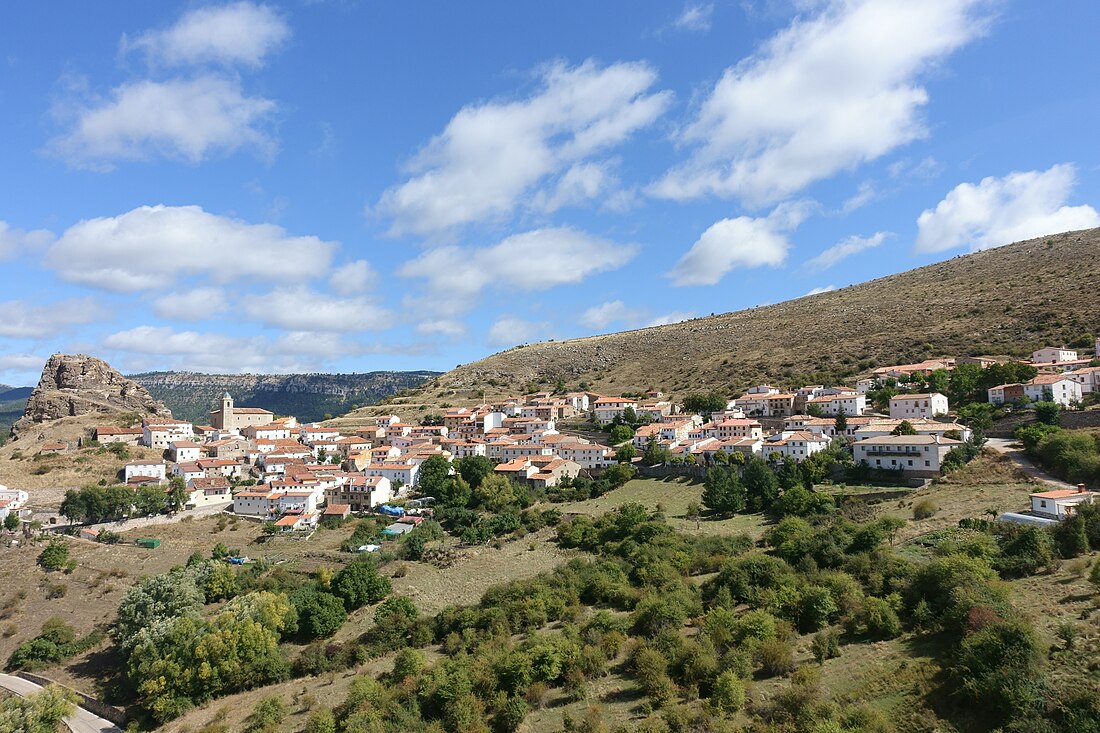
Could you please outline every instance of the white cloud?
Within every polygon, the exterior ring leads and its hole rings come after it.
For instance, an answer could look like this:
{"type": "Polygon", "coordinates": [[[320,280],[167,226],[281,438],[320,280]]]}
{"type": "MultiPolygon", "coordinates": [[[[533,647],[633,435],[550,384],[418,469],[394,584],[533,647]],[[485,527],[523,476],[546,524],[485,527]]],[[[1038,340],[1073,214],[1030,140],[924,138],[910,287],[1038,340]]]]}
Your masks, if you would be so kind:
{"type": "Polygon", "coordinates": [[[155,299],[152,306],[154,313],[160,317],[175,320],[200,320],[208,318],[224,311],[226,306],[226,295],[220,288],[206,287],[197,287],[189,290],[168,293],[155,299]]]}
{"type": "Polygon", "coordinates": [[[494,322],[487,333],[487,341],[491,344],[497,346],[510,346],[535,340],[547,327],[547,323],[537,323],[509,316],[503,316],[494,322]]]}
{"type": "Polygon", "coordinates": [[[714,8],[713,4],[697,4],[689,3],[673,23],[673,26],[679,29],[693,31],[706,31],[710,29],[711,25],[711,18],[714,8]]]}
{"type": "Polygon", "coordinates": [[[649,93],[658,76],[646,63],[618,63],[602,68],[590,60],[573,68],[557,62],[542,70],[540,90],[525,99],[513,101],[498,100],[465,107],[452,118],[442,133],[431,140],[410,164],[411,179],[383,193],[377,211],[392,218],[392,234],[438,235],[450,229],[475,222],[506,219],[541,182],[551,188],[562,187],[561,194],[545,194],[538,200],[546,207],[548,198],[562,205],[601,191],[602,172],[579,165],[595,154],[622,143],[636,131],[650,124],[666,110],[672,98],[669,92],[649,93]],[[551,180],[563,171],[567,174],[559,181],[551,180]]]}
{"type": "Polygon", "coordinates": [[[767,217],[756,218],[745,216],[721,220],[710,226],[679,261],[668,275],[676,286],[697,285],[712,285],[718,283],[727,272],[736,267],[752,268],[765,266],[778,267],[784,263],[790,246],[786,233],[796,228],[807,214],[807,206],[803,204],[777,206],[767,217]]]}
{"type": "Polygon", "coordinates": [[[832,284],[828,285],[814,288],[807,292],[804,297],[830,292],[837,290],[837,286],[832,284]]]}
{"type": "Polygon", "coordinates": [[[968,245],[971,250],[979,250],[1045,235],[1100,226],[1100,214],[1090,205],[1070,206],[1066,204],[1075,184],[1075,167],[1071,164],[1058,164],[1045,171],[1012,172],[1002,178],[986,177],[977,184],[960,183],[932,210],[926,210],[919,216],[916,249],[920,252],[937,252],[968,245]]]}
{"type": "Polygon", "coordinates": [[[593,330],[602,330],[614,322],[630,323],[644,317],[644,312],[638,309],[628,307],[622,300],[615,300],[606,302],[589,308],[581,315],[580,320],[581,324],[593,330]]]}
{"type": "Polygon", "coordinates": [[[364,260],[358,260],[346,264],[336,269],[330,277],[329,284],[338,294],[348,296],[363,292],[370,288],[376,281],[377,275],[368,262],[364,260]]]}
{"type": "Polygon", "coordinates": [[[458,320],[450,319],[436,319],[423,321],[417,325],[416,330],[418,333],[426,335],[441,335],[453,337],[461,336],[465,334],[467,329],[464,323],[458,320]]]}
{"type": "Polygon", "coordinates": [[[0,354],[0,373],[8,373],[23,377],[28,374],[33,374],[34,371],[40,371],[46,362],[48,357],[29,354],[0,354]]]}
{"type": "Polygon", "coordinates": [[[235,2],[227,5],[202,7],[187,12],[173,25],[167,29],[148,31],[131,40],[124,36],[120,45],[123,52],[135,50],[145,53],[150,62],[171,65],[197,64],[211,62],[228,65],[241,64],[252,67],[262,66],[266,55],[284,42],[290,36],[290,30],[285,20],[270,7],[246,2],[235,2]]]}
{"type": "Polygon", "coordinates": [[[0,303],[0,337],[36,339],[49,337],[69,326],[91,323],[106,316],[106,310],[92,298],[71,298],[65,300],[39,305],[33,305],[23,301],[11,301],[0,303]]]}
{"type": "Polygon", "coordinates": [[[927,133],[920,112],[928,101],[928,92],[916,82],[924,72],[983,31],[986,23],[978,12],[985,0],[834,0],[814,18],[798,18],[738,65],[728,68],[701,105],[696,118],[679,135],[680,141],[695,147],[688,162],[673,169],[650,188],[654,195],[674,199],[689,199],[706,195],[739,198],[752,205],[765,205],[795,193],[810,184],[878,157],[927,133]]]}
{"type": "Polygon", "coordinates": [[[648,321],[644,326],[649,327],[672,324],[692,319],[696,316],[693,312],[685,311],[674,311],[659,316],[648,321]]]}
{"type": "Polygon", "coordinates": [[[364,298],[336,298],[301,287],[277,289],[266,294],[248,297],[243,304],[243,311],[250,318],[267,325],[295,331],[348,332],[383,330],[392,326],[392,314],[364,298]]]}
{"type": "Polygon", "coordinates": [[[842,214],[848,214],[864,206],[879,197],[880,193],[877,190],[874,184],[870,181],[862,181],[858,187],[856,193],[844,201],[842,205],[842,214]]]}
{"type": "Polygon", "coordinates": [[[118,292],[131,292],[164,287],[181,275],[202,273],[220,284],[259,277],[269,281],[297,281],[326,274],[336,244],[310,236],[292,236],[280,227],[269,224],[252,224],[208,213],[198,206],[171,207],[159,205],[139,207],[119,216],[84,220],[70,227],[47,252],[46,263],[65,280],[118,292]]]}
{"type": "Polygon", "coordinates": [[[75,117],[74,129],[51,142],[51,150],[73,166],[110,170],[117,160],[145,160],[157,156],[197,163],[216,154],[227,154],[242,148],[253,148],[266,155],[274,153],[275,143],[262,126],[276,108],[275,102],[261,97],[246,97],[238,81],[215,76],[202,76],[197,78],[162,81],[143,80],[121,85],[113,90],[109,98],[62,111],[61,115],[75,117]]]}
{"type": "Polygon", "coordinates": [[[893,232],[883,232],[879,231],[869,237],[861,237],[857,235],[853,235],[846,238],[807,261],[806,266],[812,269],[827,269],[849,257],[879,246],[889,237],[893,236],[893,232]]]}
{"type": "Polygon", "coordinates": [[[10,259],[28,253],[38,251],[53,241],[54,235],[50,232],[44,229],[29,231],[14,228],[0,219],[0,260],[10,259]]]}
{"type": "Polygon", "coordinates": [[[461,308],[469,305],[475,296],[487,286],[495,285],[504,290],[539,291],[562,285],[579,283],[591,275],[621,267],[634,256],[637,250],[636,246],[617,244],[568,227],[535,230],[510,236],[495,245],[479,248],[449,246],[433,249],[402,265],[397,272],[403,277],[427,278],[435,307],[461,308]]]}

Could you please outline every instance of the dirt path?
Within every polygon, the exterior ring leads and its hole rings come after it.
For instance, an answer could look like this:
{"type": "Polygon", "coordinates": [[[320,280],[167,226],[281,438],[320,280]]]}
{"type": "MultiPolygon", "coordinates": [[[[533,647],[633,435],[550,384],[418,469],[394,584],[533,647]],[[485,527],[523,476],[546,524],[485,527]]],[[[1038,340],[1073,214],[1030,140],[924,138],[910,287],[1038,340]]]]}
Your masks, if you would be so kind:
{"type": "MultiPolygon", "coordinates": [[[[81,707],[77,707],[74,713],[64,721],[73,733],[123,733],[120,729],[109,721],[100,717],[81,707]]],[[[0,686],[23,697],[36,693],[43,688],[39,685],[15,676],[0,673],[0,686]]]]}
{"type": "Polygon", "coordinates": [[[1037,466],[1027,457],[1018,441],[1013,439],[997,438],[987,438],[986,446],[1015,462],[1023,472],[1035,480],[1063,489],[1076,489],[1076,486],[1056,478],[1037,466]]]}

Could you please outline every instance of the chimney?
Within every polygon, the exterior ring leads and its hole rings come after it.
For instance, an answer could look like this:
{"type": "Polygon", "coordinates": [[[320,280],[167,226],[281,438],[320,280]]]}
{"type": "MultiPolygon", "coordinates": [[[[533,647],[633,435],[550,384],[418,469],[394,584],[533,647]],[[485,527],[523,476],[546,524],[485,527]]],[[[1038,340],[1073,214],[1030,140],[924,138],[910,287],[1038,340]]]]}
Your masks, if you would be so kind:
{"type": "Polygon", "coordinates": [[[1080,483],[1077,485],[1077,489],[1078,493],[1085,493],[1086,489],[1086,488],[1084,483],[1080,483]]]}

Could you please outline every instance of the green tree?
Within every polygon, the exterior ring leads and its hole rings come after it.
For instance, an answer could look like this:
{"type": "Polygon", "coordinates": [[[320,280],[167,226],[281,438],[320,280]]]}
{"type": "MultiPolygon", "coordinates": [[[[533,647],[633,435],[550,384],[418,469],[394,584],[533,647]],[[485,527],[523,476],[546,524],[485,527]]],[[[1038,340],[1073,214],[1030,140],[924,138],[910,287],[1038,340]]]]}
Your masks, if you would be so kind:
{"type": "Polygon", "coordinates": [[[499,512],[517,503],[517,497],[514,482],[506,476],[495,474],[484,479],[480,485],[473,493],[473,499],[479,505],[492,512],[499,512]]]}
{"type": "Polygon", "coordinates": [[[295,592],[291,597],[291,601],[297,610],[299,632],[309,638],[326,638],[335,633],[346,621],[347,615],[343,602],[333,594],[310,588],[295,592]]]}
{"type": "Polygon", "coordinates": [[[628,426],[636,425],[639,421],[635,408],[631,405],[627,405],[622,414],[623,422],[628,426]]]}
{"type": "Polygon", "coordinates": [[[336,733],[337,730],[334,716],[331,710],[327,708],[321,708],[311,712],[307,720],[305,728],[305,733],[336,733]]]}
{"type": "Polygon", "coordinates": [[[1028,718],[1038,714],[1043,707],[1047,685],[1042,669],[1043,649],[1035,631],[1025,621],[1005,621],[990,624],[964,639],[960,644],[955,671],[960,683],[960,691],[989,714],[993,724],[1028,718]]]}
{"type": "Polygon", "coordinates": [[[834,430],[836,435],[844,435],[848,427],[847,417],[844,409],[840,408],[834,420],[834,430]]]}
{"type": "Polygon", "coordinates": [[[169,479],[169,487],[167,497],[167,509],[174,512],[182,510],[189,498],[189,492],[183,478],[176,476],[169,479]]]}
{"type": "Polygon", "coordinates": [[[1060,416],[1062,409],[1061,405],[1052,401],[1037,401],[1034,405],[1036,419],[1039,423],[1047,425],[1057,426],[1060,421],[1060,416]]]}
{"type": "Polygon", "coordinates": [[[960,422],[977,432],[985,434],[993,427],[995,420],[1001,411],[995,406],[985,402],[975,402],[957,409],[956,413],[960,422]]]}
{"type": "Polygon", "coordinates": [[[950,374],[947,391],[950,403],[957,410],[973,402],[985,402],[979,399],[978,390],[979,381],[982,375],[982,368],[976,364],[957,364],[950,374]]]}
{"type": "Polygon", "coordinates": [[[75,694],[57,685],[50,685],[37,692],[24,698],[13,695],[0,699],[0,730],[4,733],[53,733],[62,727],[64,719],[75,711],[77,699],[75,694]]]}
{"type": "Polygon", "coordinates": [[[10,532],[16,531],[21,526],[21,518],[18,511],[9,511],[3,522],[4,529],[10,532]]]}
{"type": "Polygon", "coordinates": [[[616,445],[623,443],[632,439],[634,434],[633,430],[629,425],[624,424],[613,426],[610,432],[611,445],[616,445]]]}
{"type": "Polygon", "coordinates": [[[630,443],[625,443],[617,448],[616,453],[616,460],[620,463],[630,463],[636,456],[636,448],[630,443]]]}
{"type": "Polygon", "coordinates": [[[718,675],[714,683],[710,700],[711,705],[722,715],[729,715],[737,712],[745,705],[745,683],[731,670],[726,670],[718,675]]]}
{"type": "Polygon", "coordinates": [[[652,466],[658,465],[664,462],[666,457],[662,449],[655,439],[651,438],[647,443],[646,447],[643,454],[643,465],[652,466]]]}
{"type": "Polygon", "coordinates": [[[902,420],[891,432],[892,435],[903,436],[910,436],[918,434],[912,423],[907,420],[902,420]]]}
{"type": "Polygon", "coordinates": [[[742,475],[742,479],[747,495],[748,508],[754,512],[768,509],[779,496],[779,482],[775,474],[764,459],[758,456],[751,456],[746,462],[742,475]]]}
{"type": "Polygon", "coordinates": [[[133,497],[134,505],[137,515],[146,516],[160,514],[166,509],[168,498],[163,488],[158,485],[148,485],[138,488],[133,497]]]}
{"type": "Polygon", "coordinates": [[[438,454],[430,457],[420,465],[418,486],[421,493],[438,498],[446,491],[450,481],[451,466],[447,458],[438,454]]]}
{"type": "Polygon", "coordinates": [[[78,521],[83,521],[88,515],[88,508],[85,502],[85,497],[82,491],[74,489],[69,489],[66,492],[58,512],[72,523],[78,521]]]}
{"type": "Polygon", "coordinates": [[[42,567],[48,570],[61,570],[66,568],[70,562],[70,553],[68,543],[64,540],[58,537],[53,537],[39,555],[37,561],[42,567]]]}
{"type": "Polygon", "coordinates": [[[950,388],[950,371],[941,368],[930,373],[925,380],[927,391],[935,393],[947,394],[950,388]]]}
{"type": "Polygon", "coordinates": [[[379,602],[391,592],[391,585],[389,579],[380,575],[374,562],[368,558],[362,558],[349,563],[334,576],[331,586],[333,594],[340,598],[348,611],[354,610],[365,605],[379,602]]]}
{"type": "Polygon", "coordinates": [[[725,409],[727,402],[725,397],[716,393],[693,393],[685,397],[682,404],[685,412],[692,413],[698,413],[708,417],[711,413],[725,409]]]}
{"type": "Polygon", "coordinates": [[[487,456],[466,456],[457,462],[457,471],[468,484],[470,488],[477,488],[486,477],[493,474],[494,466],[492,461],[487,456]]]}
{"type": "Polygon", "coordinates": [[[704,489],[702,497],[703,505],[716,513],[725,515],[744,510],[746,506],[746,495],[745,488],[741,483],[736,471],[722,467],[717,466],[707,471],[704,481],[704,489]]]}

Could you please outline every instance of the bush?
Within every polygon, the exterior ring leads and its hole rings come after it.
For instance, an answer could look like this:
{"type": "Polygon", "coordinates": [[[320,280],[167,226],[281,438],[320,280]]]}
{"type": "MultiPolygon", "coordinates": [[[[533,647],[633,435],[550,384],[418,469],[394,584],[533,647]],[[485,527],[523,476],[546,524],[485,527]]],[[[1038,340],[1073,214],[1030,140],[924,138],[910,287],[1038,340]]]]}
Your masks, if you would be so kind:
{"type": "Polygon", "coordinates": [[[756,650],[762,676],[767,677],[785,676],[795,670],[794,651],[793,644],[789,641],[777,639],[769,639],[761,642],[756,650]]]}
{"type": "Polygon", "coordinates": [[[60,538],[54,537],[49,542],[40,554],[37,560],[40,565],[48,570],[56,571],[68,568],[70,564],[70,556],[68,543],[60,538]]]}
{"type": "Polygon", "coordinates": [[[914,520],[922,520],[930,518],[938,511],[939,507],[930,499],[924,499],[915,503],[912,510],[912,515],[914,520]]]}
{"type": "Polygon", "coordinates": [[[725,715],[738,712],[745,704],[745,684],[733,671],[727,670],[719,674],[715,680],[710,700],[711,704],[719,714],[725,715]]]}
{"type": "Polygon", "coordinates": [[[278,729],[280,724],[287,714],[286,705],[279,696],[270,696],[261,700],[255,707],[253,712],[246,720],[247,724],[245,728],[246,733],[275,733],[278,729]]]}
{"type": "Polygon", "coordinates": [[[840,653],[840,632],[836,629],[823,629],[814,635],[811,644],[811,650],[815,659],[819,664],[824,662],[825,660],[837,657],[840,653]]]}
{"type": "Polygon", "coordinates": [[[1007,621],[990,624],[963,640],[959,649],[956,671],[962,693],[994,717],[993,723],[1032,717],[1043,708],[1047,685],[1041,668],[1043,651],[1034,629],[1022,621],[1007,621]]]}

